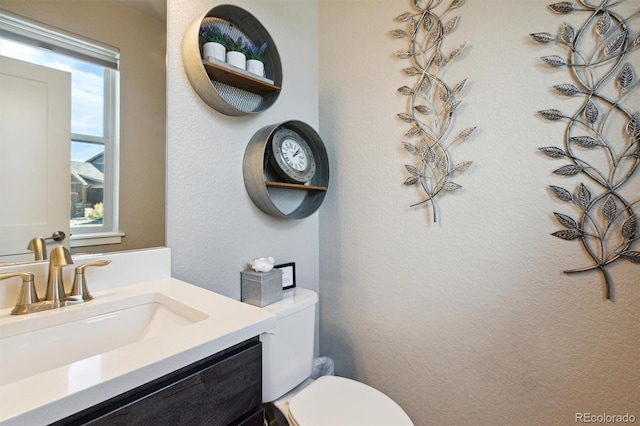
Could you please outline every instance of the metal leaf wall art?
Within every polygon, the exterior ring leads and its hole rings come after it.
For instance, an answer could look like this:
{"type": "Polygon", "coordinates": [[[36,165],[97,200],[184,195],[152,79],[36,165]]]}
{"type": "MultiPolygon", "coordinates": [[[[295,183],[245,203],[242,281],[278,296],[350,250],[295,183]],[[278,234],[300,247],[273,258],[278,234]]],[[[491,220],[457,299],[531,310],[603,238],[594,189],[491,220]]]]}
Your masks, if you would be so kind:
{"type": "Polygon", "coordinates": [[[413,10],[402,13],[394,19],[406,24],[406,29],[396,29],[389,32],[393,38],[409,40],[409,48],[397,50],[393,53],[398,59],[411,61],[409,65],[402,70],[405,75],[415,79],[413,84],[400,87],[397,91],[407,97],[407,112],[397,114],[398,118],[410,127],[404,135],[409,141],[401,142],[408,153],[417,158],[414,164],[404,165],[409,175],[403,183],[408,186],[418,185],[425,193],[425,198],[413,204],[410,207],[430,204],[433,212],[433,221],[437,222],[437,212],[436,197],[443,192],[454,191],[462,187],[452,180],[454,175],[467,169],[473,162],[465,161],[456,164],[452,161],[450,147],[468,138],[477,127],[470,127],[453,136],[450,133],[455,113],[461,102],[458,97],[465,86],[466,78],[451,87],[443,79],[442,74],[449,65],[459,58],[465,47],[465,43],[445,52],[444,43],[445,37],[455,31],[460,16],[452,16],[465,0],[454,0],[446,4],[439,0],[411,0],[413,10]]]}
{"type": "Polygon", "coordinates": [[[624,261],[640,264],[638,221],[640,164],[640,112],[631,109],[639,106],[637,73],[631,63],[638,58],[640,43],[637,24],[640,19],[640,8],[625,18],[615,11],[626,0],[600,0],[599,4],[592,4],[586,0],[575,3],[561,2],[550,5],[551,12],[561,15],[582,13],[586,17],[578,29],[567,23],[560,24],[557,35],[545,32],[530,34],[535,42],[547,44],[556,51],[541,58],[546,65],[565,74],[566,81],[553,87],[553,91],[560,97],[573,99],[564,101],[571,106],[567,112],[553,108],[537,112],[543,119],[553,122],[567,122],[561,146],[546,146],[538,149],[547,157],[562,162],[553,174],[572,179],[565,186],[550,186],[551,193],[569,213],[554,212],[561,228],[553,236],[580,244],[589,259],[586,266],[564,271],[568,274],[597,271],[602,275],[607,300],[611,298],[612,279],[609,270],[611,263],[624,261]]]}

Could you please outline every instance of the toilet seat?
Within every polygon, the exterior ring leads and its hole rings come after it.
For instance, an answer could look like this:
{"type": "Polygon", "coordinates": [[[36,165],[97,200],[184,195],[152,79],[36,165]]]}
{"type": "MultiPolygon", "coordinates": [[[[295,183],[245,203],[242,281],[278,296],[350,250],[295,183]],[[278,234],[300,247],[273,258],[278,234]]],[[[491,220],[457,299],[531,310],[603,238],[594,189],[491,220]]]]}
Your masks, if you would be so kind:
{"type": "Polygon", "coordinates": [[[365,384],[346,378],[334,376],[323,376],[316,380],[297,394],[289,401],[288,414],[289,419],[294,424],[305,426],[390,426],[413,425],[410,419],[397,403],[383,393],[365,384]]]}

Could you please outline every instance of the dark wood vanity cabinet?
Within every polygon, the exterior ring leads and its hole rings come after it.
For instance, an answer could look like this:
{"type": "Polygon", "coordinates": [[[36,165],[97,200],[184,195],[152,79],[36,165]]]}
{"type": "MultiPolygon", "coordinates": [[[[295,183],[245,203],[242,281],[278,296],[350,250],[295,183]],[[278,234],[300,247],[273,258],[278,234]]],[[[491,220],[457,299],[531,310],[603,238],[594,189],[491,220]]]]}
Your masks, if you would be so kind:
{"type": "Polygon", "coordinates": [[[261,343],[256,337],[141,386],[55,423],[54,425],[89,425],[110,426],[150,425],[157,426],[195,425],[220,426],[263,426],[263,410],[261,406],[262,392],[262,376],[261,343]]]}

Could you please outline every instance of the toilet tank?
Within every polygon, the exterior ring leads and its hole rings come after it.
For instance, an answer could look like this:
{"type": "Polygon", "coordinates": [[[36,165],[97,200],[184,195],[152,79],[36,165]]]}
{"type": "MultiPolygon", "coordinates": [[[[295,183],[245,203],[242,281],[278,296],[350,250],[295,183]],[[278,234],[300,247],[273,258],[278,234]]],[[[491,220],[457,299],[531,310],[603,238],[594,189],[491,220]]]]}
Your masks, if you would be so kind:
{"type": "Polygon", "coordinates": [[[272,402],[288,392],[311,375],[314,351],[315,312],[318,300],[317,294],[311,290],[300,288],[293,288],[284,292],[282,300],[262,308],[275,314],[277,327],[272,331],[261,335],[263,370],[263,402],[272,402]]]}

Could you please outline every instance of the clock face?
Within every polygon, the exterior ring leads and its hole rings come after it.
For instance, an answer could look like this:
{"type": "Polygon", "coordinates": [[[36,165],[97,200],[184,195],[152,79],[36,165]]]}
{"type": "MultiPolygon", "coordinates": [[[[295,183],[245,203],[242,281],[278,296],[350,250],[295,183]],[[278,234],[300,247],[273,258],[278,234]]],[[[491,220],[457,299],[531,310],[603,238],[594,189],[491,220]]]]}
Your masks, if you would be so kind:
{"type": "Polygon", "coordinates": [[[290,182],[301,183],[307,182],[313,178],[316,170],[315,158],[311,149],[308,144],[298,133],[286,128],[281,128],[273,135],[272,142],[272,153],[270,161],[276,172],[284,179],[290,182]]]}
{"type": "Polygon", "coordinates": [[[308,160],[306,154],[304,150],[296,140],[287,138],[283,140],[281,146],[282,156],[284,160],[289,166],[298,171],[303,171],[307,169],[308,165],[308,160]]]}

